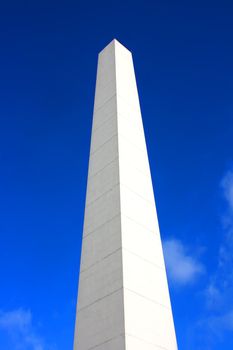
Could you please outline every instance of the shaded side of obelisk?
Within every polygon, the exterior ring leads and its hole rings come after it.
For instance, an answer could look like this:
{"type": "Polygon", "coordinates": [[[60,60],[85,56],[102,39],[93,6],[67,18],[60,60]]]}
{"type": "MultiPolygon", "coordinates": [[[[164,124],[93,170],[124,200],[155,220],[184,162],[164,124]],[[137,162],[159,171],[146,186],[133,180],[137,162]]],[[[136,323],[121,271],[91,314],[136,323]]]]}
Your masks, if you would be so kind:
{"type": "Polygon", "coordinates": [[[123,282],[120,205],[119,162],[117,116],[116,83],[115,52],[115,43],[114,41],[99,54],[95,98],[89,166],[85,213],[81,261],[81,269],[79,281],[79,290],[74,350],[99,349],[125,349],[124,328],[123,289],[123,282]]]}
{"type": "Polygon", "coordinates": [[[151,178],[138,95],[131,53],[114,39],[99,55],[92,132],[88,177],[80,274],[79,281],[79,292],[77,309],[74,350],[176,350],[177,347],[165,267],[155,205],[151,178]]]}

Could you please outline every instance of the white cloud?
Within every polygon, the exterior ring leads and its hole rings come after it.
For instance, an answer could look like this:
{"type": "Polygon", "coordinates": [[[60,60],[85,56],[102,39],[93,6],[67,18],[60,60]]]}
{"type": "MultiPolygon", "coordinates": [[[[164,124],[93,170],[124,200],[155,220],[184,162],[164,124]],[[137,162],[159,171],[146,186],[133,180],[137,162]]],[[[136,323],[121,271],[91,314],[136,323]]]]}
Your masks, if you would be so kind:
{"type": "Polygon", "coordinates": [[[219,247],[215,272],[209,276],[208,284],[204,292],[206,309],[205,312],[205,316],[197,323],[198,331],[201,335],[200,343],[203,344],[205,349],[211,349],[218,338],[220,339],[224,336],[226,332],[233,332],[233,301],[232,297],[233,293],[233,215],[233,170],[229,170],[222,179],[220,183],[220,186],[225,203],[225,211],[222,215],[222,221],[223,225],[222,230],[222,239],[219,247]]]}
{"type": "Polygon", "coordinates": [[[32,322],[32,316],[30,310],[25,310],[20,308],[20,309],[5,312],[0,310],[0,330],[5,331],[11,339],[14,349],[29,350],[44,350],[43,342],[41,338],[35,331],[32,322]]]}
{"type": "Polygon", "coordinates": [[[233,331],[233,310],[231,310],[223,314],[217,315],[219,316],[213,316],[208,319],[207,322],[210,328],[215,332],[216,332],[216,330],[219,332],[223,331],[221,330],[233,331]]]}
{"type": "Polygon", "coordinates": [[[223,189],[223,194],[226,200],[229,207],[229,209],[233,214],[233,170],[229,170],[225,175],[222,180],[220,186],[221,184],[222,191],[223,189]]]}
{"type": "Polygon", "coordinates": [[[191,326],[190,331],[191,329],[190,336],[191,336],[190,341],[190,346],[189,348],[197,350],[208,350],[215,349],[217,344],[222,349],[220,345],[225,336],[226,332],[233,332],[233,309],[228,309],[230,310],[217,313],[211,313],[200,319],[196,324],[191,326]]]}
{"type": "Polygon", "coordinates": [[[233,249],[233,170],[229,170],[222,179],[220,183],[220,187],[224,198],[226,203],[226,208],[225,212],[223,216],[223,236],[222,241],[219,248],[218,255],[217,267],[215,272],[210,278],[209,284],[206,290],[206,298],[207,306],[214,309],[218,308],[223,308],[226,303],[233,308],[233,304],[230,300],[229,295],[231,295],[233,291],[233,257],[232,253],[233,249]]]}
{"type": "Polygon", "coordinates": [[[204,296],[206,297],[206,304],[209,310],[210,309],[217,309],[221,306],[222,302],[222,295],[221,291],[217,288],[216,283],[210,282],[204,292],[204,296]]]}
{"type": "Polygon", "coordinates": [[[177,285],[185,285],[194,282],[204,271],[204,267],[198,260],[198,259],[188,253],[188,249],[183,245],[181,241],[175,239],[171,239],[164,242],[163,247],[166,264],[167,269],[169,278],[177,285]]]}

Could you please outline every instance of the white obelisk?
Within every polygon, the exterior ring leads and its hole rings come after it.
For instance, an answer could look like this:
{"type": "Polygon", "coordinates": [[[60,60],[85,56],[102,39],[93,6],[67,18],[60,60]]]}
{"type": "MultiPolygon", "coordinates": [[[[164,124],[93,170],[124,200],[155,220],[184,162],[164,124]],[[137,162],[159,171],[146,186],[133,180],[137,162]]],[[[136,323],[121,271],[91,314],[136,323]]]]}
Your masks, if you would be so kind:
{"type": "Polygon", "coordinates": [[[77,310],[74,345],[74,350],[176,350],[177,346],[161,242],[145,140],[137,89],[131,52],[114,39],[99,55],[93,121],[86,201],[77,310]]]}

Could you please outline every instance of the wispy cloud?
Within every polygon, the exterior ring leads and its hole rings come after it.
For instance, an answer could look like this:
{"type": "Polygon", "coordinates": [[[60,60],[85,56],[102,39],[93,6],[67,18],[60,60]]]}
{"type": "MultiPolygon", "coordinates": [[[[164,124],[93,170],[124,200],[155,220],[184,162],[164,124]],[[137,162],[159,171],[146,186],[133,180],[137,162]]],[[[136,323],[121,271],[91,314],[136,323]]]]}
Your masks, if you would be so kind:
{"type": "Polygon", "coordinates": [[[233,213],[233,170],[229,170],[225,175],[221,181],[220,185],[223,191],[223,194],[227,203],[229,208],[228,208],[232,215],[233,213]]]}
{"type": "Polygon", "coordinates": [[[12,343],[13,349],[22,350],[45,350],[42,338],[37,334],[34,328],[32,321],[32,315],[30,310],[25,310],[21,308],[20,309],[9,311],[0,311],[0,330],[6,332],[10,338],[12,343]]]}
{"type": "Polygon", "coordinates": [[[213,316],[208,318],[205,320],[210,330],[215,333],[219,333],[220,336],[221,334],[221,332],[226,330],[229,331],[233,331],[233,309],[229,311],[222,314],[213,316]]]}
{"type": "Polygon", "coordinates": [[[202,319],[198,321],[197,328],[199,334],[201,334],[200,344],[204,345],[205,349],[212,349],[217,339],[221,339],[226,332],[233,332],[233,301],[232,297],[233,293],[233,215],[233,170],[229,170],[222,179],[220,183],[221,192],[225,202],[225,210],[222,214],[223,232],[222,241],[219,247],[215,272],[209,277],[208,284],[204,292],[206,309],[205,314],[202,319]]]}
{"type": "Polygon", "coordinates": [[[233,170],[229,170],[222,179],[220,183],[220,187],[226,204],[226,209],[222,216],[223,226],[223,235],[222,242],[219,247],[217,265],[215,273],[210,277],[209,285],[207,287],[205,293],[207,301],[207,306],[211,309],[223,309],[225,304],[228,308],[232,303],[232,310],[233,308],[233,301],[231,296],[233,292],[233,223],[233,170]]]}
{"type": "Polygon", "coordinates": [[[226,333],[229,333],[233,331],[233,308],[228,311],[222,312],[218,314],[213,314],[209,313],[196,322],[197,323],[190,328],[190,344],[189,348],[197,350],[211,350],[217,346],[222,349],[222,346],[220,345],[224,339],[226,333]]]}
{"type": "Polygon", "coordinates": [[[205,272],[204,267],[200,261],[195,257],[189,253],[189,249],[180,241],[175,239],[171,239],[164,242],[163,247],[166,262],[166,266],[170,280],[177,285],[186,285],[195,282],[198,277],[205,272]]]}

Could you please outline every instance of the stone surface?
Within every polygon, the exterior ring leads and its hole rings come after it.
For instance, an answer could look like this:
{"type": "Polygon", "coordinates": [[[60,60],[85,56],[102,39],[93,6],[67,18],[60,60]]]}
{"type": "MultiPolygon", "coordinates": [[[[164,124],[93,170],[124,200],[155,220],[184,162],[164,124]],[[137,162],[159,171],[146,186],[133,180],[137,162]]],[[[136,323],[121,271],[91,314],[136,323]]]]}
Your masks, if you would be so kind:
{"type": "Polygon", "coordinates": [[[74,345],[74,350],[176,350],[177,346],[159,229],[146,146],[137,89],[131,52],[114,39],[99,55],[94,110],[85,212],[82,250],[74,345]]]}

